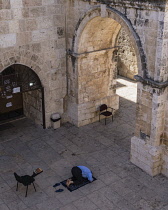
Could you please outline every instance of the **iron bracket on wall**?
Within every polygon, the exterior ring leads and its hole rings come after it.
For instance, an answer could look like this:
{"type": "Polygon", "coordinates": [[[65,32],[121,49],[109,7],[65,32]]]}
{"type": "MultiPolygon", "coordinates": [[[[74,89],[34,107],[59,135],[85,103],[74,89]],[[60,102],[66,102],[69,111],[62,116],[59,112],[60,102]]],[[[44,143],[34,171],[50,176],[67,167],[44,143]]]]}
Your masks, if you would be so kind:
{"type": "Polygon", "coordinates": [[[123,46],[115,46],[113,47],[105,48],[97,50],[90,51],[81,53],[76,53],[70,50],[71,49],[67,50],[67,54],[73,57],[79,57],[81,55],[88,54],[96,52],[108,50],[116,48],[119,48],[123,46]]]}
{"type": "Polygon", "coordinates": [[[158,82],[148,78],[142,78],[141,76],[137,75],[134,76],[134,77],[137,81],[147,85],[153,86],[151,87],[160,89],[168,87],[168,81],[162,82],[158,82]]]}

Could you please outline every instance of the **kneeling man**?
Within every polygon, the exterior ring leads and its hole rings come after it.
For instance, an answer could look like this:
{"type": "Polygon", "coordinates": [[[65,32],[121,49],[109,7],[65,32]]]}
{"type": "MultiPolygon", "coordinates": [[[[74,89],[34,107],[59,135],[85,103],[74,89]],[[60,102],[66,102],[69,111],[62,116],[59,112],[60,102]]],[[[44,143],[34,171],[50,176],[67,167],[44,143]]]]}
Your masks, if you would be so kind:
{"type": "Polygon", "coordinates": [[[87,178],[91,183],[93,180],[92,173],[90,169],[84,166],[76,166],[72,168],[71,171],[71,172],[73,176],[70,180],[69,178],[66,183],[67,187],[72,184],[77,185],[82,184],[87,178]]]}

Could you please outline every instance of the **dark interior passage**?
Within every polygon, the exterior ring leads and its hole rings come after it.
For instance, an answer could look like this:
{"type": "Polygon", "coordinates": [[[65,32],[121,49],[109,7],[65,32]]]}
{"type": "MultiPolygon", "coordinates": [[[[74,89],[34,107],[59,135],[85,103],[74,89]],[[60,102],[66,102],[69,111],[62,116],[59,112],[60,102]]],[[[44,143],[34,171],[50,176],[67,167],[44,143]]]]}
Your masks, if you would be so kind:
{"type": "Polygon", "coordinates": [[[25,116],[31,118],[33,121],[38,122],[39,120],[39,124],[42,124],[42,96],[41,91],[42,87],[40,79],[34,71],[28,67],[20,64],[15,64],[5,69],[0,75],[0,123],[5,122],[9,120],[19,118],[25,115],[25,116]]]}

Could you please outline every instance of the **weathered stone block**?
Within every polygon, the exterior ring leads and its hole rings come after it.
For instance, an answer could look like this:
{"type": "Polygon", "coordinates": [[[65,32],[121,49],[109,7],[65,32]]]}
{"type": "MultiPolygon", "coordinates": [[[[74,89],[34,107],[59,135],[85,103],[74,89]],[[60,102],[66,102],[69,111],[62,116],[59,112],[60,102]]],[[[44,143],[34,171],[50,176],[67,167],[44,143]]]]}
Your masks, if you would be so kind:
{"type": "Polygon", "coordinates": [[[23,2],[23,6],[26,7],[38,6],[42,6],[42,0],[22,0],[23,2]]]}
{"type": "Polygon", "coordinates": [[[31,45],[31,48],[34,53],[40,53],[41,51],[41,43],[35,43],[31,45]]]}
{"type": "Polygon", "coordinates": [[[30,19],[32,20],[26,20],[25,23],[25,30],[28,31],[32,31],[37,30],[37,21],[34,19],[30,19]]]}
{"type": "MultiPolygon", "coordinates": [[[[42,4],[45,5],[52,5],[52,7],[55,3],[55,0],[42,0],[42,4]]],[[[56,3],[57,3],[57,2],[56,1],[56,3]]]]}
{"type": "Polygon", "coordinates": [[[17,44],[20,45],[25,45],[31,42],[32,41],[32,37],[30,32],[21,32],[23,33],[18,33],[17,36],[17,44]]]}
{"type": "Polygon", "coordinates": [[[46,40],[48,37],[48,31],[45,29],[40,29],[42,30],[33,31],[32,34],[32,41],[36,42],[37,40],[38,42],[41,41],[46,40]]]}
{"type": "Polygon", "coordinates": [[[7,22],[0,22],[0,34],[7,34],[12,32],[9,32],[9,27],[7,22]]]}
{"type": "Polygon", "coordinates": [[[136,137],[133,137],[131,140],[131,145],[132,143],[131,150],[131,162],[132,162],[137,165],[151,175],[154,176],[160,173],[161,171],[162,162],[161,157],[162,150],[161,147],[154,147],[146,143],[142,140],[136,137]]]}
{"type": "Polygon", "coordinates": [[[23,17],[24,18],[28,18],[30,16],[29,12],[29,8],[22,8],[21,13],[23,17]]]}
{"type": "Polygon", "coordinates": [[[53,27],[53,18],[49,16],[45,17],[42,17],[38,18],[37,22],[39,30],[40,29],[44,29],[53,27]]]}
{"type": "Polygon", "coordinates": [[[9,24],[9,33],[18,33],[19,29],[19,21],[17,20],[12,20],[14,21],[10,21],[9,24]]]}
{"type": "Polygon", "coordinates": [[[16,42],[16,34],[2,34],[4,35],[0,35],[0,46],[1,48],[5,48],[13,46],[15,46],[16,42]]]}
{"type": "Polygon", "coordinates": [[[22,8],[23,6],[22,0],[10,0],[11,9],[12,8],[22,8]]]}
{"type": "Polygon", "coordinates": [[[39,17],[47,15],[46,14],[46,7],[33,7],[29,9],[29,13],[30,17],[39,17]]]}

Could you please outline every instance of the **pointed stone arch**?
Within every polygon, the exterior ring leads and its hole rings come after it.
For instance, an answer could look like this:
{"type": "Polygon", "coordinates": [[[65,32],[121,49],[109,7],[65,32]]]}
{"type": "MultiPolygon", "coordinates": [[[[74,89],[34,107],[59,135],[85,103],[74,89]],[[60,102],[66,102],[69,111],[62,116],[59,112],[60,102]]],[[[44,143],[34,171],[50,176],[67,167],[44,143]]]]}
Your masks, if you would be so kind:
{"type": "MultiPolygon", "coordinates": [[[[146,55],[145,54],[142,46],[141,41],[139,36],[135,30],[130,20],[124,15],[119,11],[115,9],[110,7],[106,7],[106,12],[107,13],[103,14],[103,18],[110,18],[116,21],[126,32],[129,35],[130,39],[131,42],[135,50],[138,63],[138,75],[139,75],[144,78],[146,77],[147,73],[146,55]]],[[[86,26],[93,18],[102,16],[101,7],[102,6],[94,6],[96,7],[90,10],[78,21],[75,31],[73,39],[72,48],[72,52],[77,53],[77,54],[80,53],[79,45],[81,36],[86,26]]],[[[118,33],[120,29],[120,28],[116,30],[116,37],[118,33]]]]}
{"type": "Polygon", "coordinates": [[[74,71],[70,71],[69,82],[71,90],[69,92],[70,103],[69,107],[70,107],[69,111],[72,122],[78,126],[80,126],[91,123],[98,120],[97,112],[99,104],[105,103],[117,109],[119,108],[119,98],[115,92],[116,80],[117,75],[116,70],[117,63],[116,54],[116,43],[117,37],[121,28],[122,27],[129,36],[133,47],[134,47],[137,59],[138,73],[141,77],[145,78],[147,73],[146,57],[142,46],[140,38],[133,27],[130,20],[120,12],[113,8],[100,5],[102,6],[96,6],[87,12],[77,23],[70,52],[71,58],[71,67],[74,71]],[[93,72],[98,72],[98,74],[90,77],[93,72]],[[100,62],[106,64],[101,68],[100,62]],[[97,55],[93,55],[96,51],[97,55]],[[101,80],[102,76],[105,78],[101,80]],[[104,73],[102,70],[104,67],[104,73]],[[97,69],[94,67],[97,66],[97,69]]]}

